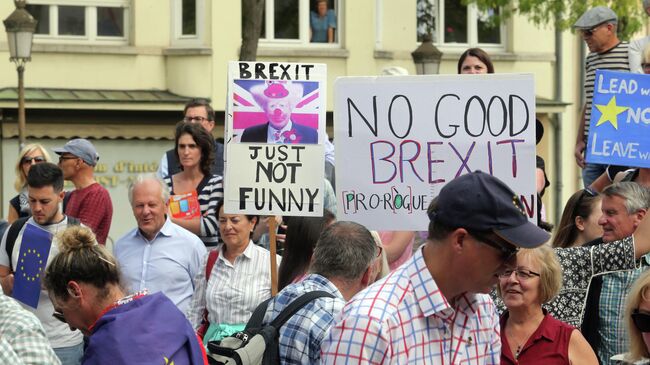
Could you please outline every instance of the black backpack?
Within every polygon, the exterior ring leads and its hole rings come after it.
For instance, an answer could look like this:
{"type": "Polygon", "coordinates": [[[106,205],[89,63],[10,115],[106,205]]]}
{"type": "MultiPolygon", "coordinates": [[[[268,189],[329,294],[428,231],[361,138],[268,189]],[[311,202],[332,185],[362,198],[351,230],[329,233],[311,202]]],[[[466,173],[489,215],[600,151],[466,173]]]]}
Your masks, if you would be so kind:
{"type": "Polygon", "coordinates": [[[280,364],[279,349],[279,330],[284,324],[289,319],[299,310],[314,299],[321,297],[335,298],[333,294],[323,291],[313,291],[301,295],[288,305],[270,324],[262,325],[267,308],[271,298],[261,303],[254,311],[244,330],[219,341],[212,341],[208,343],[208,359],[210,365],[261,365],[280,364]]]}
{"type": "MultiPolygon", "coordinates": [[[[14,268],[13,269],[12,255],[14,246],[19,233],[30,217],[24,217],[18,219],[11,224],[8,229],[7,237],[6,242],[6,251],[8,255],[9,261],[12,272],[14,268]]],[[[80,221],[73,217],[68,216],[68,226],[73,225],[80,225],[80,221]]]]}

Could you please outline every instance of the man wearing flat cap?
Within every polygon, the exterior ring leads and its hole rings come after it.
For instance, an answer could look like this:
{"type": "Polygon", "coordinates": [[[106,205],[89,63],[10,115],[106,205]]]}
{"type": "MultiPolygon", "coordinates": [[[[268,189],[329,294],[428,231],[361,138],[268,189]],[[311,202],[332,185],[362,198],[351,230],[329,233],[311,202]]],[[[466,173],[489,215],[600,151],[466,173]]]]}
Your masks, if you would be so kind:
{"type": "Polygon", "coordinates": [[[267,119],[267,123],[247,128],[243,131],[240,141],[245,142],[273,143],[292,144],[298,143],[309,144],[314,144],[318,143],[318,132],[314,129],[297,123],[291,118],[293,110],[301,99],[303,95],[303,88],[301,84],[293,82],[271,82],[254,86],[249,90],[253,97],[260,107],[265,113],[267,119]]]}
{"type": "Polygon", "coordinates": [[[590,51],[585,61],[586,75],[584,87],[585,91],[585,102],[579,123],[574,156],[579,167],[583,168],[582,175],[584,184],[586,188],[605,171],[606,165],[594,164],[585,162],[585,152],[590,123],[596,69],[618,71],[629,71],[628,56],[628,43],[619,40],[616,33],[618,17],[610,8],[603,6],[597,6],[585,12],[576,22],[573,26],[582,36],[590,51]]]}
{"type": "Polygon", "coordinates": [[[82,138],[70,140],[62,147],[52,149],[59,157],[59,166],[62,170],[64,179],[72,182],[76,189],[65,196],[63,207],[65,215],[77,218],[85,225],[91,228],[96,236],[98,243],[105,245],[112,221],[112,202],[108,191],[94,179],[94,168],[99,159],[99,155],[91,142],[82,138]]]}
{"type": "Polygon", "coordinates": [[[499,321],[494,304],[488,294],[495,285],[499,274],[516,266],[516,254],[519,248],[533,248],[544,244],[549,238],[548,233],[528,221],[524,208],[516,193],[498,179],[486,173],[476,172],[458,177],[446,184],[429,206],[427,212],[430,219],[427,243],[406,262],[388,276],[359,293],[346,304],[322,345],[322,364],[354,363],[383,364],[499,364],[501,352],[499,321]]]}

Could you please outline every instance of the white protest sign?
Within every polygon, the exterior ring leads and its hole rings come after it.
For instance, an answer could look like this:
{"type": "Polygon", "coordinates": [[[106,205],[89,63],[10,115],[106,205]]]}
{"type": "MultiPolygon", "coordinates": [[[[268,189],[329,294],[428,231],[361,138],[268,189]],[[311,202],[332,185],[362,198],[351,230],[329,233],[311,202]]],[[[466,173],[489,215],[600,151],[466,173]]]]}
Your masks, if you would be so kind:
{"type": "Polygon", "coordinates": [[[326,77],[326,66],[322,64],[244,62],[230,62],[228,98],[226,110],[226,167],[224,187],[224,211],[233,214],[250,214],[296,216],[321,216],[323,207],[324,160],[326,77]]]}
{"type": "Polygon", "coordinates": [[[446,183],[458,176],[473,171],[480,170],[498,177],[519,195],[530,221],[536,222],[535,155],[535,101],[533,76],[528,74],[492,74],[488,75],[456,75],[381,77],[347,77],[338,79],[335,84],[335,103],[334,128],[337,163],[336,183],[337,189],[338,219],[357,221],[370,229],[393,230],[426,230],[429,220],[426,214],[428,205],[446,183]]]}

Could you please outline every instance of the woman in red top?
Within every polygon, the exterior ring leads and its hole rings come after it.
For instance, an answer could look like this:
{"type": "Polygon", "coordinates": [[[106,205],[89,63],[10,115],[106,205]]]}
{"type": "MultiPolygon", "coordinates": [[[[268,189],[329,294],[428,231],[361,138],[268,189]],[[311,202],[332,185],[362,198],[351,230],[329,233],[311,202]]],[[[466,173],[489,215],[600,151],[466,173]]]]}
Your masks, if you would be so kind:
{"type": "Polygon", "coordinates": [[[507,270],[499,275],[498,291],[508,309],[501,318],[501,339],[502,343],[501,364],[541,364],[545,365],[564,364],[598,364],[596,355],[580,332],[576,329],[554,318],[541,307],[559,292],[562,282],[562,271],[553,249],[547,244],[534,249],[523,249],[517,254],[517,268],[507,270]]]}

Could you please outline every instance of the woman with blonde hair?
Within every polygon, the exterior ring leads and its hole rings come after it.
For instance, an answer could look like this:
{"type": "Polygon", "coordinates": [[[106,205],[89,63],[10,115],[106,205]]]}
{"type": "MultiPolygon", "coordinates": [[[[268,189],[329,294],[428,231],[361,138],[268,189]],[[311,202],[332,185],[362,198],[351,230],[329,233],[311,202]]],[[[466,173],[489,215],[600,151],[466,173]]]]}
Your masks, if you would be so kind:
{"type": "Polygon", "coordinates": [[[499,274],[498,292],[508,310],[501,316],[501,339],[502,345],[501,364],[541,364],[545,365],[562,364],[599,364],[596,355],[580,332],[575,328],[554,318],[541,306],[557,295],[562,285],[562,269],[553,249],[547,244],[534,249],[521,249],[517,255],[517,266],[513,269],[508,269],[499,274]]]}
{"type": "Polygon", "coordinates": [[[14,184],[14,188],[19,194],[10,200],[7,220],[10,224],[19,218],[28,217],[32,214],[28,203],[27,190],[27,174],[32,165],[38,163],[51,161],[50,157],[46,149],[41,144],[27,144],[20,152],[15,167],[15,174],[16,178],[14,184]]]}
{"type": "Polygon", "coordinates": [[[625,361],[634,362],[641,360],[648,360],[650,357],[650,278],[650,271],[646,271],[635,281],[628,295],[625,313],[628,334],[630,342],[629,353],[625,355],[625,361]]]}
{"type": "Polygon", "coordinates": [[[54,317],[90,336],[81,364],[140,364],[152,362],[186,364],[207,364],[205,353],[190,324],[180,310],[161,292],[148,295],[146,291],[126,295],[116,259],[102,246],[97,243],[95,236],[87,227],[73,226],[62,232],[59,239],[60,250],[47,267],[43,280],[43,284],[54,306],[54,317]]]}

